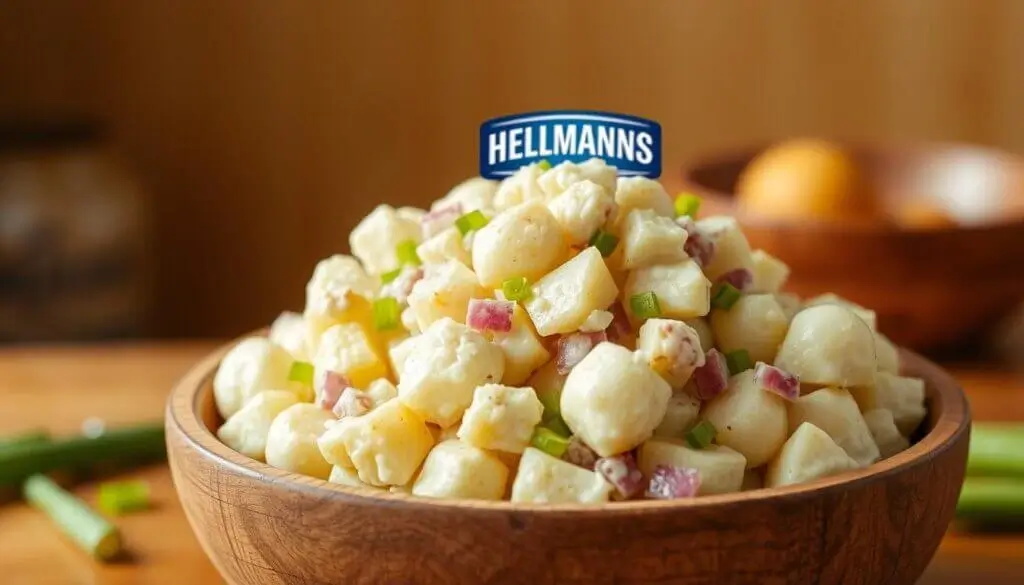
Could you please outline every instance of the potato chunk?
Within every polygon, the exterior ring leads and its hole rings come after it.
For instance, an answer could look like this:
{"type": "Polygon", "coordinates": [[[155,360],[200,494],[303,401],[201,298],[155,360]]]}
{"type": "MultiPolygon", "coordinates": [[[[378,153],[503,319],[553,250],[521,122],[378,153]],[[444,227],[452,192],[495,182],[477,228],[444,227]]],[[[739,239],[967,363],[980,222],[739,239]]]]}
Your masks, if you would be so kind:
{"type": "Polygon", "coordinates": [[[875,339],[871,329],[851,311],[838,305],[827,304],[805,308],[794,317],[775,361],[775,365],[800,377],[802,383],[845,387],[869,385],[873,383],[876,368],[875,339]]]}
{"type": "Polygon", "coordinates": [[[613,487],[598,474],[553,457],[535,448],[529,447],[524,452],[519,464],[519,468],[512,486],[511,502],[560,503],[598,503],[608,501],[613,487]]]}
{"type": "Polygon", "coordinates": [[[654,371],[667,381],[674,390],[681,390],[690,379],[695,369],[704,365],[704,355],[697,332],[684,322],[666,319],[648,319],[640,329],[637,344],[637,351],[654,371]]]}
{"type": "Polygon", "coordinates": [[[353,229],[349,238],[350,247],[354,256],[358,258],[369,273],[378,275],[394,270],[400,266],[396,251],[398,244],[408,241],[419,243],[423,234],[419,221],[399,213],[390,206],[382,204],[378,206],[353,229]]]}
{"type": "Polygon", "coordinates": [[[895,423],[892,412],[885,409],[876,409],[863,414],[865,421],[879,449],[882,458],[888,458],[908,448],[910,443],[900,432],[895,423]]]}
{"type": "Polygon", "coordinates": [[[449,260],[442,264],[426,266],[423,278],[415,283],[408,298],[409,306],[416,318],[417,325],[421,331],[425,330],[433,323],[442,318],[446,317],[461,323],[465,321],[470,300],[474,298],[487,298],[486,289],[481,287],[476,274],[462,263],[455,260],[449,260]]]}
{"type": "Polygon", "coordinates": [[[720,350],[726,353],[742,349],[747,350],[752,361],[761,361],[772,364],[789,328],[789,319],[773,294],[755,294],[741,296],[729,310],[716,309],[711,312],[710,323],[720,350]]]}
{"type": "Polygon", "coordinates": [[[911,436],[926,416],[924,381],[916,378],[902,377],[880,371],[875,377],[873,385],[851,388],[850,391],[863,413],[880,408],[891,412],[897,427],[904,436],[911,436]]]}
{"type": "Polygon", "coordinates": [[[618,206],[616,224],[621,226],[630,212],[635,209],[648,209],[661,216],[671,218],[675,215],[674,202],[658,181],[644,177],[618,177],[615,193],[615,202],[618,206]]]}
{"type": "Polygon", "coordinates": [[[875,343],[878,371],[894,375],[899,375],[899,356],[897,348],[886,336],[875,330],[875,343]]]}
{"type": "Polygon", "coordinates": [[[866,323],[870,329],[876,330],[877,324],[877,319],[875,311],[866,308],[844,298],[832,293],[827,293],[806,300],[803,307],[808,307],[824,305],[837,305],[852,311],[866,323]]]}
{"type": "Polygon", "coordinates": [[[711,445],[704,449],[692,449],[681,441],[672,439],[656,438],[645,442],[639,450],[638,465],[645,477],[650,477],[657,465],[666,465],[697,469],[700,475],[700,484],[699,495],[710,495],[736,492],[740,490],[743,480],[746,461],[743,455],[728,447],[717,445],[711,445]]]}
{"type": "Polygon", "coordinates": [[[512,175],[500,182],[493,199],[493,205],[495,210],[500,212],[525,202],[536,200],[545,201],[547,197],[537,181],[544,171],[537,162],[522,167],[512,175]]]}
{"type": "Polygon", "coordinates": [[[532,295],[525,303],[525,308],[539,334],[544,337],[559,333],[570,333],[579,329],[593,311],[606,309],[617,299],[618,289],[599,251],[590,246],[536,282],[532,289],[532,295]]]}
{"type": "Polygon", "coordinates": [[[788,437],[789,431],[785,401],[776,394],[763,390],[754,382],[753,370],[747,370],[731,377],[727,389],[707,403],[701,416],[712,423],[717,430],[715,442],[733,449],[745,456],[748,468],[758,467],[771,459],[788,437]]]}
{"type": "Polygon", "coordinates": [[[526,381],[533,372],[549,360],[551,356],[535,332],[528,316],[522,306],[517,303],[514,307],[512,321],[512,328],[508,333],[492,332],[492,341],[501,348],[505,356],[505,369],[502,381],[509,385],[519,385],[526,381]]]}
{"type": "Polygon", "coordinates": [[[602,159],[592,158],[578,165],[568,161],[559,164],[541,174],[537,181],[549,200],[556,198],[574,186],[582,182],[591,182],[600,187],[610,196],[616,191],[616,169],[606,164],[602,159]]]}
{"type": "Polygon", "coordinates": [[[227,419],[237,412],[254,396],[260,391],[274,389],[284,389],[292,391],[299,400],[311,400],[308,390],[288,380],[288,373],[294,360],[289,353],[266,338],[258,337],[250,337],[239,342],[223,358],[214,378],[213,385],[214,398],[219,412],[223,418],[227,419]]]}
{"type": "Polygon", "coordinates": [[[765,293],[778,293],[784,285],[790,273],[790,269],[784,262],[762,250],[756,250],[751,253],[753,280],[750,292],[765,293]]]}
{"type": "Polygon", "coordinates": [[[581,247],[586,246],[595,232],[606,223],[614,207],[612,195],[599,185],[587,179],[573,184],[548,202],[548,208],[564,232],[570,245],[581,247]]]}
{"type": "Polygon", "coordinates": [[[384,360],[379,356],[362,327],[354,322],[331,326],[323,335],[313,364],[315,369],[315,380],[321,380],[327,372],[334,372],[344,375],[356,388],[364,388],[374,380],[388,375],[388,368],[384,360]]]}
{"type": "Polygon", "coordinates": [[[623,304],[628,314],[633,318],[629,300],[632,296],[650,291],[655,293],[658,299],[662,317],[681,320],[704,316],[708,314],[710,307],[710,289],[711,285],[698,265],[693,260],[685,260],[675,264],[651,266],[630,272],[624,287],[623,304]]]}
{"type": "Polygon", "coordinates": [[[559,223],[543,203],[531,201],[507,210],[495,217],[476,233],[472,248],[473,267],[482,285],[489,288],[499,288],[505,280],[517,277],[526,277],[532,283],[555,268],[568,257],[568,246],[559,223]]]}
{"type": "Polygon", "coordinates": [[[880,452],[854,399],[846,389],[824,388],[803,396],[788,404],[789,429],[794,432],[803,422],[809,422],[824,431],[857,462],[858,466],[867,466],[880,459],[880,452]]]}
{"type": "Polygon", "coordinates": [[[309,361],[310,357],[307,344],[307,327],[301,314],[286,311],[280,314],[272,324],[268,336],[271,341],[288,352],[295,360],[304,361],[309,361]]]}
{"type": "Polygon", "coordinates": [[[355,469],[338,466],[333,466],[328,481],[329,482],[350,487],[365,488],[369,488],[383,491],[384,488],[380,486],[374,486],[366,483],[359,479],[358,473],[355,469]]]}
{"type": "Polygon", "coordinates": [[[450,260],[456,261],[468,267],[472,267],[472,261],[469,253],[466,249],[461,232],[455,227],[449,227],[434,235],[421,243],[417,248],[417,254],[425,264],[442,264],[450,260]]]}
{"type": "Polygon", "coordinates": [[[680,262],[688,258],[684,248],[687,237],[687,231],[670,218],[657,215],[654,211],[647,209],[634,209],[626,217],[622,233],[622,242],[623,248],[622,265],[625,269],[632,270],[657,264],[670,264],[680,262]]]}
{"type": "Polygon", "coordinates": [[[459,439],[478,448],[516,453],[521,453],[529,444],[534,428],[541,420],[544,408],[532,388],[516,388],[494,384],[486,384],[476,388],[472,403],[464,416],[458,432],[459,439]]]}
{"type": "Polygon", "coordinates": [[[655,437],[680,438],[698,422],[702,401],[686,392],[678,392],[670,396],[665,415],[653,433],[655,437]]]}
{"type": "Polygon", "coordinates": [[[707,350],[712,348],[716,345],[710,324],[706,318],[690,318],[683,321],[697,332],[700,342],[702,350],[707,350]]]}
{"type": "Polygon", "coordinates": [[[498,182],[478,177],[472,177],[460,183],[454,187],[443,197],[433,202],[430,207],[433,212],[455,205],[459,205],[463,214],[476,210],[490,211],[493,207],[493,200],[498,187],[498,182]]]}
{"type": "Polygon", "coordinates": [[[501,380],[504,369],[504,355],[500,348],[475,331],[448,318],[442,318],[434,323],[418,337],[414,351],[404,362],[398,386],[399,400],[431,422],[445,428],[457,422],[472,402],[474,389],[480,385],[501,380]]]}
{"type": "Polygon", "coordinates": [[[560,399],[561,414],[571,430],[598,454],[605,457],[628,451],[648,439],[664,417],[672,391],[669,385],[652,370],[641,357],[618,345],[608,342],[601,342],[569,372],[560,399]]]}
{"type": "Polygon", "coordinates": [[[420,496],[438,498],[452,498],[482,500],[501,500],[504,494],[509,473],[508,468],[495,456],[484,450],[457,440],[449,440],[436,445],[427,456],[420,473],[412,487],[412,494],[420,496]]]}
{"type": "Polygon", "coordinates": [[[334,420],[333,415],[313,404],[307,403],[299,403],[291,406],[280,412],[271,423],[266,440],[265,454],[267,463],[273,467],[322,479],[327,479],[332,467],[323,457],[317,443],[319,438],[326,431],[326,423],[334,420]]]}
{"type": "Polygon", "coordinates": [[[803,422],[784,444],[777,455],[768,465],[765,476],[765,487],[777,487],[802,483],[827,476],[858,468],[859,466],[827,433],[809,422],[803,422]]]}
{"type": "Polygon", "coordinates": [[[738,269],[754,270],[749,244],[736,219],[728,216],[711,216],[700,220],[695,223],[699,232],[714,242],[714,252],[708,265],[704,267],[704,274],[713,282],[727,272],[738,269]]]}
{"type": "Polygon", "coordinates": [[[228,446],[242,454],[260,461],[264,461],[268,434],[273,420],[283,411],[299,401],[293,392],[277,390],[266,390],[258,393],[224,423],[217,431],[218,438],[228,446]]]}

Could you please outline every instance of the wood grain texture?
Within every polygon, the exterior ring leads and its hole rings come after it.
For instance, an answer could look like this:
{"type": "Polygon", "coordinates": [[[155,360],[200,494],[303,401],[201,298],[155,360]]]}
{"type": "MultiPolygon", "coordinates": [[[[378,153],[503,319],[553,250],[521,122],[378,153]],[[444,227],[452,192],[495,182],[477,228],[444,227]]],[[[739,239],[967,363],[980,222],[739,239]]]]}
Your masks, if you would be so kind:
{"type": "Polygon", "coordinates": [[[591,507],[576,505],[539,506],[493,502],[436,501],[343,487],[281,471],[239,455],[217,441],[209,429],[218,424],[212,400],[211,378],[225,348],[200,363],[174,390],[167,408],[168,449],[173,477],[187,515],[207,553],[231,585],[394,583],[425,584],[603,584],[705,583],[710,584],[819,583],[914,584],[931,559],[954,512],[966,461],[970,415],[961,389],[951,377],[913,353],[902,354],[907,372],[927,379],[929,433],[911,449],[869,468],[799,486],[670,502],[633,502],[591,507]]]}

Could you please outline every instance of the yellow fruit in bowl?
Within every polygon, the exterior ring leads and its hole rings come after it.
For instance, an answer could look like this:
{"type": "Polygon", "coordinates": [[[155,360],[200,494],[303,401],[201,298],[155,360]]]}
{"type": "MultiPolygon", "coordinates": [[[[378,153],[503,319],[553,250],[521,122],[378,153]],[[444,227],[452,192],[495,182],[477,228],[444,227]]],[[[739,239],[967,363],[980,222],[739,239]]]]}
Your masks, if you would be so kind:
{"type": "Polygon", "coordinates": [[[875,220],[880,216],[877,198],[869,182],[853,157],[839,147],[826,141],[810,139],[797,139],[781,143],[764,151],[748,164],[738,179],[736,191],[740,211],[745,215],[766,218],[854,223],[875,220]]]}

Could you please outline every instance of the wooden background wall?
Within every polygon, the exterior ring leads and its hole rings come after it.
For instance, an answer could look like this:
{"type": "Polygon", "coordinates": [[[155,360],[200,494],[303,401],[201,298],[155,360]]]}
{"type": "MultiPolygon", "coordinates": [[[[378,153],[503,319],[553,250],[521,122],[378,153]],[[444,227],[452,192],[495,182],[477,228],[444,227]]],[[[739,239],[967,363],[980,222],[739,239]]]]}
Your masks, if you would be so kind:
{"type": "Polygon", "coordinates": [[[593,108],[632,113],[660,120],[665,131],[665,180],[674,181],[679,162],[699,151],[794,134],[965,140],[1024,150],[1024,0],[885,0],[849,2],[816,0],[680,1],[369,1],[301,2],[209,0],[6,0],[0,4],[0,117],[61,111],[85,112],[110,121],[124,153],[153,190],[157,219],[158,333],[169,335],[228,335],[267,321],[282,307],[300,307],[304,282],[317,258],[345,248],[348,229],[377,202],[426,203],[475,170],[478,123],[495,115],[542,108],[593,108]]]}

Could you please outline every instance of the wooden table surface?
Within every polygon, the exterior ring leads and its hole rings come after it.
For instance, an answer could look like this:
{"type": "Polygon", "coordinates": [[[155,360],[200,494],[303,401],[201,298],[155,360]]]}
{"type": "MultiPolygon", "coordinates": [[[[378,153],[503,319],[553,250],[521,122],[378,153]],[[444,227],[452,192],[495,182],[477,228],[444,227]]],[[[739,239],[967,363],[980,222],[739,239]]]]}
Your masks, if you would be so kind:
{"type": "MultiPolygon", "coordinates": [[[[142,345],[0,350],[0,435],[46,426],[56,432],[75,432],[85,418],[97,416],[114,425],[162,418],[165,398],[173,382],[198,358],[215,347],[213,342],[142,345]]],[[[129,474],[150,482],[156,503],[154,510],[118,519],[133,557],[129,562],[106,566],[99,565],[62,540],[43,516],[17,502],[0,506],[0,583],[7,585],[202,585],[223,583],[194,538],[177,500],[167,468],[154,466],[129,474]]],[[[947,537],[921,585],[958,585],[969,582],[987,585],[1019,585],[1024,582],[1024,534],[1008,535],[952,534],[947,537]]],[[[957,368],[955,372],[969,393],[976,420],[1024,420],[1024,375],[978,368],[957,368]]],[[[91,498],[94,485],[83,485],[79,491],[84,497],[91,498]]]]}

